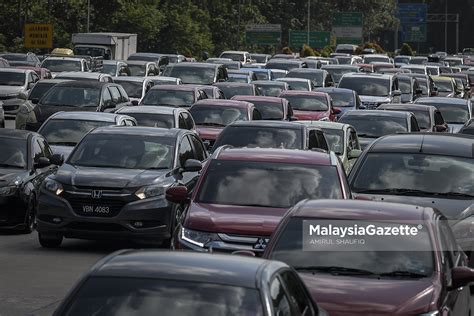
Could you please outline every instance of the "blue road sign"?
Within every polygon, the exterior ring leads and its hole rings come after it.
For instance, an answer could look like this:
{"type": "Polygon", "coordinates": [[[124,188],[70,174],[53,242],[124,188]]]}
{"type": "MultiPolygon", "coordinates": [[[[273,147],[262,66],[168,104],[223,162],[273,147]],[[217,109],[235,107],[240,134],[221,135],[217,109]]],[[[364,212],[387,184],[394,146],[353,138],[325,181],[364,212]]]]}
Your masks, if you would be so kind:
{"type": "Polygon", "coordinates": [[[401,24],[426,23],[427,17],[427,4],[423,3],[398,3],[398,17],[400,20],[401,24]]]}

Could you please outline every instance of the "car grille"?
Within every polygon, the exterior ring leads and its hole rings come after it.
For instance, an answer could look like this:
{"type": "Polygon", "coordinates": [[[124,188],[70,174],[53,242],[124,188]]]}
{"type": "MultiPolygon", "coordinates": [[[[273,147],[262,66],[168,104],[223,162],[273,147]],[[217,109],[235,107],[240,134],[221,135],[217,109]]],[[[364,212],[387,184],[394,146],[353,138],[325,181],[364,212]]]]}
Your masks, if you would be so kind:
{"type": "Polygon", "coordinates": [[[117,198],[103,198],[96,200],[89,197],[71,197],[67,199],[71,206],[73,210],[77,215],[91,217],[112,217],[117,216],[120,212],[122,208],[126,203],[126,202],[117,198]],[[90,212],[84,212],[84,206],[89,206],[95,209],[99,207],[108,207],[109,211],[108,213],[90,212]]]}
{"type": "Polygon", "coordinates": [[[377,108],[379,104],[375,102],[363,102],[362,104],[367,108],[365,109],[372,110],[370,109],[375,109],[377,108]]]}
{"type": "Polygon", "coordinates": [[[0,96],[0,100],[7,100],[16,98],[19,96],[14,95],[16,96],[0,96]]]}
{"type": "Polygon", "coordinates": [[[3,106],[2,106],[5,111],[13,111],[18,110],[19,106],[18,104],[14,104],[10,105],[3,104],[3,106]]]}

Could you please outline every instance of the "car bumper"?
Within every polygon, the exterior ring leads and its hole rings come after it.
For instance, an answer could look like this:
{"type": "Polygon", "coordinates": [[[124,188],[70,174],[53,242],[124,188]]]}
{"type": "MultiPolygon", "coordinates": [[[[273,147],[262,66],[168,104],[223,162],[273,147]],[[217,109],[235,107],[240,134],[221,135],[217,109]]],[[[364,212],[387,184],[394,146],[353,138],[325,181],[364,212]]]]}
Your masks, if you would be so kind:
{"type": "Polygon", "coordinates": [[[24,226],[24,222],[26,217],[27,203],[17,194],[9,196],[0,196],[0,228],[3,229],[17,228],[21,226],[24,226]]]}
{"type": "Polygon", "coordinates": [[[114,216],[107,217],[97,216],[89,216],[80,215],[74,211],[69,202],[65,199],[43,191],[39,198],[38,224],[37,229],[40,234],[48,235],[63,236],[67,238],[88,239],[96,240],[99,239],[122,239],[159,241],[170,238],[170,229],[169,224],[171,220],[172,207],[162,198],[153,198],[131,202],[124,205],[118,213],[114,216]]]}

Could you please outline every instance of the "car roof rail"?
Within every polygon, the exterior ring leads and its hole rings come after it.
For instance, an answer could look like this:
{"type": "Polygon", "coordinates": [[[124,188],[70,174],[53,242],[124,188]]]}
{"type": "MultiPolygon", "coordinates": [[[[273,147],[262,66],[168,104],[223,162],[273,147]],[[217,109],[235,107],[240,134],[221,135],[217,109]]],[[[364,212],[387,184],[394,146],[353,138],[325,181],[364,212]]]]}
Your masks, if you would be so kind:
{"type": "Polygon", "coordinates": [[[217,148],[213,153],[211,157],[211,159],[216,159],[223,150],[230,149],[234,147],[234,146],[226,144],[227,145],[223,145],[217,148]]]}

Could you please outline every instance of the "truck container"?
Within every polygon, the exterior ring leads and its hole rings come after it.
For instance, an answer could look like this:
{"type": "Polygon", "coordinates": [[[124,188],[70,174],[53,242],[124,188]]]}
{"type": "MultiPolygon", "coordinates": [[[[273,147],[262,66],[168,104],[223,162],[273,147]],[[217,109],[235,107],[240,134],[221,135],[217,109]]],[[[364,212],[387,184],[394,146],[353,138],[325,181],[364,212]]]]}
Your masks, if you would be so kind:
{"type": "Polygon", "coordinates": [[[104,59],[125,60],[129,57],[128,56],[136,52],[137,44],[137,34],[119,33],[76,33],[72,35],[72,42],[74,46],[74,55],[102,56],[104,59]]]}

